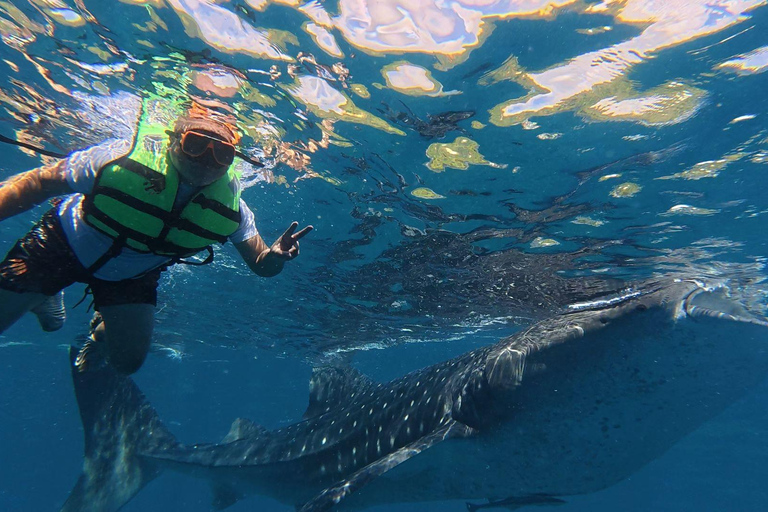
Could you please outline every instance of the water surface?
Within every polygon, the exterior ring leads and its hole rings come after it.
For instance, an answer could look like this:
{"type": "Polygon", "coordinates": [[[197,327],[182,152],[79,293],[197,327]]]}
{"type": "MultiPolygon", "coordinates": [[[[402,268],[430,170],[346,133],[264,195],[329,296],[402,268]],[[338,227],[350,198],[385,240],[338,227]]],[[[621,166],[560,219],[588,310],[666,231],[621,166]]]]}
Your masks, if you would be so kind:
{"type": "MultiPolygon", "coordinates": [[[[293,219],[316,228],[302,243],[302,256],[274,280],[252,277],[231,247],[222,247],[213,266],[172,268],[161,285],[155,349],[136,379],[182,441],[215,441],[225,434],[232,419],[245,415],[271,428],[287,424],[303,413],[311,365],[321,362],[349,362],[378,379],[387,379],[499,338],[575,299],[662,271],[761,273],[766,247],[768,115],[768,8],[763,1],[610,1],[532,0],[432,2],[343,0],[338,2],[161,0],[18,0],[0,3],[0,134],[64,153],[132,132],[141,98],[198,96],[229,104],[245,134],[243,149],[266,164],[262,170],[240,163],[246,198],[267,241],[275,239],[293,219]]],[[[64,330],[45,336],[28,317],[0,337],[0,365],[0,510],[50,510],[60,506],[80,471],[82,445],[79,420],[71,391],[65,348],[83,334],[90,314],[80,305],[82,286],[66,291],[70,317],[64,330]]],[[[704,427],[628,481],[595,495],[573,498],[558,510],[758,510],[768,506],[764,485],[767,457],[764,387],[704,427]]],[[[140,494],[126,510],[209,510],[208,490],[181,476],[165,475],[140,494]]],[[[0,163],[0,179],[50,160],[8,146],[0,163]]],[[[3,222],[0,241],[8,249],[44,207],[3,222]]],[[[231,509],[289,510],[285,506],[252,497],[231,509]]],[[[462,503],[389,507],[394,511],[464,509],[462,503]]]]}

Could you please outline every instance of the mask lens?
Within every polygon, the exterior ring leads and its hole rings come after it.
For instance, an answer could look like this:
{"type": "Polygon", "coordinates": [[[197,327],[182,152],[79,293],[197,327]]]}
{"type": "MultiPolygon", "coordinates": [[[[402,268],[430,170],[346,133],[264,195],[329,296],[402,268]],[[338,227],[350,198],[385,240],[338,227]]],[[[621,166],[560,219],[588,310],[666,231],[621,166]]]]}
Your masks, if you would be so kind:
{"type": "Polygon", "coordinates": [[[182,135],[181,142],[182,151],[189,156],[198,157],[202,155],[208,148],[212,141],[210,138],[194,132],[186,132],[182,135]]]}
{"type": "Polygon", "coordinates": [[[223,142],[219,141],[214,141],[213,147],[214,157],[217,162],[222,165],[231,165],[234,159],[235,155],[235,150],[234,146],[228,143],[223,142]]]}
{"type": "Polygon", "coordinates": [[[235,149],[233,145],[226,142],[217,140],[205,135],[190,131],[183,133],[181,140],[181,148],[184,153],[191,157],[197,158],[201,156],[210,148],[212,149],[214,158],[219,165],[229,165],[233,162],[235,155],[235,149]]]}

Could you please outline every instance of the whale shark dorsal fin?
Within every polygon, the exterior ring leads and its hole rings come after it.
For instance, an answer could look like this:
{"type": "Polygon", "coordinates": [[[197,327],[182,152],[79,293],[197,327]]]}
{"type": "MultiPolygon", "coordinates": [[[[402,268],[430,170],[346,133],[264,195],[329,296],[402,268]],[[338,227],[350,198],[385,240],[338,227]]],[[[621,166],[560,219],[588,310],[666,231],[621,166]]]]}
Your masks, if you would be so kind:
{"type": "Polygon", "coordinates": [[[270,432],[264,427],[244,418],[237,418],[232,424],[229,431],[222,440],[222,444],[224,444],[244,439],[259,436],[266,435],[270,432]]]}
{"type": "Polygon", "coordinates": [[[327,367],[322,367],[314,369],[310,382],[309,404],[303,418],[307,419],[318,416],[337,408],[343,407],[353,401],[355,397],[367,392],[376,385],[373,381],[355,369],[351,368],[327,367]]]}

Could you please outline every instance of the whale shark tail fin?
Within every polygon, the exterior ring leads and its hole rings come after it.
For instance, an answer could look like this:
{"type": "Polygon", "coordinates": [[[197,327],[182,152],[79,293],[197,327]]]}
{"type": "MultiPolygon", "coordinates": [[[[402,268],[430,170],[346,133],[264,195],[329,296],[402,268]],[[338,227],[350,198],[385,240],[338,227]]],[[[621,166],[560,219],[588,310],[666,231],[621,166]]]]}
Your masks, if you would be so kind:
{"type": "Polygon", "coordinates": [[[144,454],[171,449],[178,446],[176,439],[163,425],[155,411],[138,388],[129,377],[119,374],[109,364],[89,365],[88,371],[80,371],[75,363],[78,351],[73,346],[70,350],[70,360],[74,387],[84,432],[84,458],[83,471],[61,510],[65,512],[105,512],[116,511],[128,502],[148,483],[160,473],[160,467],[144,454]]]}

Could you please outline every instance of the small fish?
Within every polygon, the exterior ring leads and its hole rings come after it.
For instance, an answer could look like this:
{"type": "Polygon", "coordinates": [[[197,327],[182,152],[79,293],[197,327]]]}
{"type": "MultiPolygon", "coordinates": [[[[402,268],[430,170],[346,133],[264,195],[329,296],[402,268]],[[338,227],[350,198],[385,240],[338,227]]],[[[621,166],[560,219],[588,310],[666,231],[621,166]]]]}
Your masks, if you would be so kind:
{"type": "Polygon", "coordinates": [[[486,71],[494,66],[492,62],[490,62],[483,64],[478,67],[467,73],[462,77],[462,81],[477,75],[486,71]]]}
{"type": "Polygon", "coordinates": [[[734,124],[745,121],[754,119],[757,115],[748,114],[747,115],[743,115],[735,118],[730,121],[729,124],[734,124]]]}

